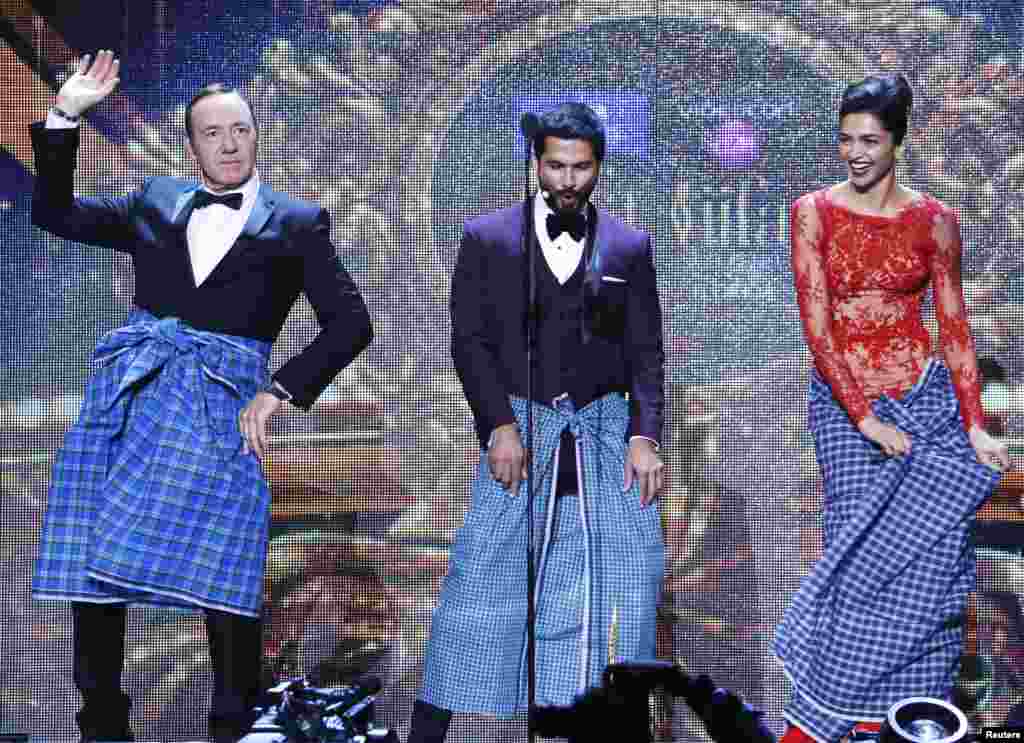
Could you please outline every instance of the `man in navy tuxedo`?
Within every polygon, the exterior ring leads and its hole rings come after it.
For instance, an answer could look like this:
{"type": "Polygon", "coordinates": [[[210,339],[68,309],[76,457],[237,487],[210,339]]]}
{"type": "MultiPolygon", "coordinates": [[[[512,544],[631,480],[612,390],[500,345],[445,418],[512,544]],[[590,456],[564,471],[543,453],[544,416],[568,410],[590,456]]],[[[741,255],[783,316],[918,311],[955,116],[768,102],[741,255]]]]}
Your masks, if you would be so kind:
{"type": "Polygon", "coordinates": [[[235,741],[248,730],[254,698],[259,692],[262,638],[260,616],[271,497],[260,464],[267,451],[267,421],[285,400],[307,410],[332,379],[370,343],[372,332],[367,308],[329,241],[329,218],[322,208],[275,191],[260,182],[256,167],[258,131],[250,106],[238,92],[217,84],[201,89],[185,110],[186,149],[200,169],[201,184],[165,177],[152,178],[123,198],[73,197],[79,117],[117,87],[119,65],[111,52],[101,51],[92,65],[87,55],[61,88],[45,122],[31,127],[38,176],[33,197],[33,222],[54,235],[127,253],[135,269],[135,307],[125,323],[100,339],[79,419],[69,430],[55,462],[33,583],[35,598],[72,601],[74,628],[74,678],[84,703],[76,718],[85,740],[131,740],[130,701],[121,688],[127,604],[185,607],[205,611],[214,680],[208,727],[215,741],[235,741]],[[266,369],[270,349],[300,292],[309,299],[321,328],[313,342],[270,377],[266,369]]]}
{"type": "Polygon", "coordinates": [[[603,123],[588,106],[570,102],[545,113],[531,137],[541,191],[527,202],[470,220],[466,225],[451,286],[452,356],[474,418],[482,453],[469,511],[451,550],[449,568],[433,618],[427,650],[422,693],[413,710],[409,743],[443,741],[453,711],[508,716],[526,708],[526,543],[525,480],[530,459],[537,498],[537,559],[536,698],[540,705],[568,705],[577,694],[598,683],[609,656],[626,660],[653,659],[656,610],[665,559],[655,498],[664,483],[658,451],[664,408],[662,326],[650,238],[589,203],[606,146],[603,123]],[[534,379],[527,384],[527,325],[534,316],[534,379]],[[535,429],[532,454],[523,450],[528,409],[535,429]],[[526,280],[529,251],[536,251],[534,281],[526,280]],[[531,292],[535,298],[535,312],[527,312],[531,292]]]}

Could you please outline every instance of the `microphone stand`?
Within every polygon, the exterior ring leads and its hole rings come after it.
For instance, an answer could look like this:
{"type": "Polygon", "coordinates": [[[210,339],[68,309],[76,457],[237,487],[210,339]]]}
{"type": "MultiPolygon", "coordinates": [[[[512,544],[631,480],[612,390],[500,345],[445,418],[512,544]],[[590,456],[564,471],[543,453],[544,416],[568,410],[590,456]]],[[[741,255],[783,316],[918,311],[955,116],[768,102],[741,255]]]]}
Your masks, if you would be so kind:
{"type": "Polygon", "coordinates": [[[531,114],[525,114],[522,125],[525,145],[525,166],[522,247],[527,258],[527,269],[525,277],[526,315],[526,396],[528,401],[526,415],[525,457],[527,465],[526,482],[527,548],[527,629],[528,743],[535,743],[536,737],[533,722],[533,717],[536,704],[536,604],[535,600],[536,570],[534,555],[534,515],[533,396],[537,334],[536,241],[533,236],[533,205],[530,192],[530,154],[533,135],[531,114]]]}

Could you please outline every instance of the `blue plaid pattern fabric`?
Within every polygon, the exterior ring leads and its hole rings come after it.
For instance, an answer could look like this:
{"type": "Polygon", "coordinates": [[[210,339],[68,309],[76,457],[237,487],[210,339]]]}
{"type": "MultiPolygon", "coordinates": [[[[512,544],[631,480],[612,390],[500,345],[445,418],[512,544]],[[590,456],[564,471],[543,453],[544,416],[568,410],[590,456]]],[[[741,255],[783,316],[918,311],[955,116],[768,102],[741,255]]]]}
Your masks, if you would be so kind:
{"type": "Polygon", "coordinates": [[[267,380],[268,342],[195,330],[174,318],[159,319],[136,309],[125,325],[103,336],[93,355],[94,368],[77,422],[69,429],[54,465],[33,583],[34,598],[127,603],[194,608],[198,606],[256,616],[262,603],[263,574],[268,535],[270,494],[257,457],[243,454],[237,415],[267,380]]]}
{"type": "Polygon", "coordinates": [[[908,455],[890,458],[858,432],[823,380],[815,374],[809,389],[809,421],[824,482],[824,553],[800,587],[776,632],[774,648],[795,691],[786,711],[787,718],[820,741],[837,741],[858,721],[881,721],[892,704],[911,695],[949,698],[961,651],[966,597],[975,584],[974,555],[969,539],[974,513],[996,486],[1001,473],[978,462],[964,430],[949,373],[944,364],[933,360],[914,389],[899,400],[884,396],[873,403],[874,414],[910,434],[913,448],[908,455]]]}
{"type": "MultiPolygon", "coordinates": [[[[567,400],[556,401],[556,408],[533,403],[535,503],[535,551],[537,570],[537,703],[545,705],[568,705],[585,688],[598,684],[609,659],[610,637],[614,639],[614,657],[618,660],[654,659],[656,616],[664,568],[664,549],[657,505],[640,508],[638,486],[622,492],[629,404],[619,395],[606,395],[576,412],[567,400]],[[553,492],[560,438],[566,427],[575,435],[580,488],[577,496],[556,498],[553,492]],[[611,632],[613,612],[616,618],[615,633],[611,632]]],[[[509,716],[527,708],[526,619],[527,588],[526,483],[512,496],[502,489],[489,472],[486,453],[482,453],[469,509],[451,550],[448,569],[433,617],[425,661],[422,699],[447,710],[509,716]]],[[[512,404],[521,432],[526,430],[527,401],[513,397],[512,404]]]]}

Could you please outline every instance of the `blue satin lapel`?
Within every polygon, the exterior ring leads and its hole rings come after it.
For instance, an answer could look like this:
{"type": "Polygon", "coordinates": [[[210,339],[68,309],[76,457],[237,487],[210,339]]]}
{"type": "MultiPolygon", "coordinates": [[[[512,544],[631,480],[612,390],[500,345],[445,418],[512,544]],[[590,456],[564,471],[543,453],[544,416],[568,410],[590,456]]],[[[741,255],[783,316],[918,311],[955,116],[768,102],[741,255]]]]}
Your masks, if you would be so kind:
{"type": "Polygon", "coordinates": [[[175,203],[172,215],[172,225],[179,228],[184,228],[187,224],[189,218],[193,210],[192,201],[194,195],[199,189],[197,185],[181,193],[175,203]]]}
{"type": "Polygon", "coordinates": [[[272,196],[270,188],[262,183],[256,198],[256,202],[241,233],[244,236],[256,236],[262,229],[271,216],[275,203],[272,196]]]}

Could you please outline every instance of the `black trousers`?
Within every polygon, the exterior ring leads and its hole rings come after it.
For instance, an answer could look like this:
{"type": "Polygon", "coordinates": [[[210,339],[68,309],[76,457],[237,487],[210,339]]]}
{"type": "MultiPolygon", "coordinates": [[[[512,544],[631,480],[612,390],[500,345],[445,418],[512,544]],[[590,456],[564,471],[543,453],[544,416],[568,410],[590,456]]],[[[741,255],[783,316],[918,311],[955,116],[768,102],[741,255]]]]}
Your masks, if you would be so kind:
{"type": "Polygon", "coordinates": [[[414,703],[407,743],[444,743],[452,716],[451,711],[436,706],[422,700],[418,699],[414,703]]]}
{"type": "MultiPolygon", "coordinates": [[[[83,739],[96,741],[133,740],[129,720],[131,700],[123,691],[121,685],[124,656],[127,611],[124,604],[101,604],[74,602],[72,606],[73,618],[73,670],[74,682],[82,697],[83,705],[76,717],[83,739]]],[[[252,709],[261,691],[262,647],[262,620],[214,610],[205,610],[206,628],[209,644],[214,684],[208,719],[209,735],[218,743],[238,740],[247,732],[253,721],[252,709]]]]}

